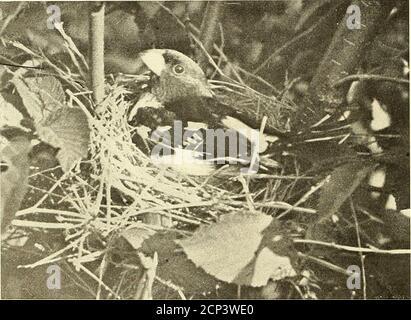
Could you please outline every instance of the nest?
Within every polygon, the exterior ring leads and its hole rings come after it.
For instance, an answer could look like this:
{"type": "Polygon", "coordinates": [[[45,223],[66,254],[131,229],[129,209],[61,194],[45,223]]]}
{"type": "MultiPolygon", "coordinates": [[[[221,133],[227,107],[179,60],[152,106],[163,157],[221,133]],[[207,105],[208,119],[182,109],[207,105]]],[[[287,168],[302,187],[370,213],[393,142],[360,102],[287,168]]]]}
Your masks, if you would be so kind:
{"type": "MultiPolygon", "coordinates": [[[[73,76],[55,67],[57,77],[66,81],[76,93],[66,90],[71,105],[82,109],[87,116],[90,129],[90,147],[88,159],[80,162],[70,171],[63,173],[59,170],[53,184],[45,190],[45,195],[32,206],[19,211],[16,215],[15,226],[48,232],[52,231],[63,238],[63,244],[56,249],[51,249],[45,257],[33,263],[21,267],[32,268],[61,261],[66,262],[77,271],[82,271],[98,284],[98,296],[102,287],[113,297],[119,298],[113,287],[105,282],[102,271],[107,265],[107,255],[126,231],[135,228],[143,231],[154,232],[165,228],[161,225],[146,223],[143,217],[148,214],[164,217],[171,222],[166,226],[183,233],[194,230],[197,226],[214,222],[221,214],[262,209],[266,211],[285,209],[284,204],[270,201],[275,200],[281,181],[271,182],[279,176],[265,176],[255,184],[251,179],[240,174],[232,175],[230,179],[225,178],[223,184],[217,185],[213,182],[213,176],[193,177],[168,167],[162,166],[155,162],[132,142],[133,128],[128,124],[127,116],[134,103],[128,99],[128,91],[119,79],[108,85],[105,91],[109,93],[101,104],[97,115],[89,109],[89,92],[84,92],[84,87],[75,82],[73,76]],[[62,193],[59,203],[53,202],[52,195],[57,190],[62,193]],[[264,206],[257,206],[253,201],[259,197],[265,201],[264,206]],[[100,272],[95,271],[96,266],[100,266],[100,272]]],[[[236,96],[242,96],[242,111],[257,100],[257,104],[275,110],[274,115],[286,114],[285,110],[293,110],[287,104],[273,97],[265,96],[246,86],[232,90],[220,83],[219,96],[229,100],[236,96]]],[[[273,123],[271,127],[282,127],[283,123],[273,123]]],[[[261,122],[257,112],[256,121],[261,122]]]]}
{"type": "Polygon", "coordinates": [[[126,99],[127,91],[124,87],[114,84],[109,89],[110,93],[101,105],[101,112],[98,117],[91,114],[83,103],[69,91],[72,103],[81,108],[87,115],[91,131],[90,140],[90,157],[77,165],[73,170],[62,175],[49,190],[50,194],[58,185],[62,190],[65,182],[63,202],[67,204],[67,210],[61,210],[62,206],[61,202],[53,209],[46,195],[41,203],[29,208],[20,210],[17,215],[16,226],[47,230],[61,230],[66,243],[65,247],[38,261],[23,267],[32,268],[65,259],[78,270],[84,271],[110,292],[112,291],[87,267],[88,263],[100,260],[125,230],[138,227],[142,230],[156,231],[165,228],[160,225],[146,224],[141,219],[144,215],[151,214],[163,216],[173,222],[167,227],[179,229],[191,229],[203,223],[210,223],[220,214],[237,211],[247,206],[246,201],[232,201],[239,196],[230,191],[210,183],[210,177],[193,178],[176,171],[171,168],[157,166],[153,161],[132,142],[132,129],[127,121],[127,113],[133,104],[126,99]],[[100,245],[96,245],[95,239],[100,239],[100,245]],[[49,219],[51,214],[56,219],[49,219]]]}

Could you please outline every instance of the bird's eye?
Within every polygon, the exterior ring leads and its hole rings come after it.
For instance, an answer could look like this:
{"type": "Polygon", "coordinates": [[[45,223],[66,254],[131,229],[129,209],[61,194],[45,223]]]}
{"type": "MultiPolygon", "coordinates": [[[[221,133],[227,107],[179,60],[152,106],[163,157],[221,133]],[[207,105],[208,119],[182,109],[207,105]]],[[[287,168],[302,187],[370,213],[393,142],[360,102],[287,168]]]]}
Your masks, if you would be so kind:
{"type": "Polygon", "coordinates": [[[184,67],[182,65],[178,64],[174,66],[173,69],[174,73],[177,74],[183,74],[185,71],[184,67]]]}

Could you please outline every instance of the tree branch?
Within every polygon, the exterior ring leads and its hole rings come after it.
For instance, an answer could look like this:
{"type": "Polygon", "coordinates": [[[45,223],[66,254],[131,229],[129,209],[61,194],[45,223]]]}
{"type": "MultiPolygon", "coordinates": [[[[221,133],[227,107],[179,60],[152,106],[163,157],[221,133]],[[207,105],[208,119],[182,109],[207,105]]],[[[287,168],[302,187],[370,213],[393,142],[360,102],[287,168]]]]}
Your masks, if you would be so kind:
{"type": "Polygon", "coordinates": [[[20,13],[24,10],[27,4],[27,2],[19,2],[17,7],[15,11],[11,14],[4,18],[2,26],[0,28],[0,37],[3,35],[6,29],[11,22],[18,17],[20,13]]]}
{"type": "MultiPolygon", "coordinates": [[[[90,52],[89,56],[90,60],[91,88],[93,92],[93,99],[96,106],[104,99],[104,17],[105,7],[104,3],[90,3],[89,22],[89,36],[90,52]]],[[[96,112],[98,112],[98,108],[96,107],[96,112]]]]}
{"type": "Polygon", "coordinates": [[[336,2],[324,16],[318,18],[318,20],[305,30],[302,31],[293,38],[277,49],[256,68],[253,72],[253,74],[257,74],[267,67],[272,68],[276,57],[286,56],[304,49],[308,44],[308,40],[311,43],[317,43],[321,41],[325,41],[325,39],[331,37],[335,28],[335,21],[342,16],[341,8],[347,0],[342,1],[344,2],[336,2]]]}
{"type": "Polygon", "coordinates": [[[373,253],[379,254],[383,254],[402,255],[402,254],[411,255],[411,250],[409,249],[397,249],[387,250],[375,248],[371,248],[355,247],[345,245],[341,245],[334,243],[320,241],[307,239],[294,239],[293,242],[296,243],[302,243],[307,244],[320,245],[333,248],[335,249],[348,251],[352,252],[373,253]]]}
{"type": "Polygon", "coordinates": [[[366,0],[368,1],[353,0],[352,3],[360,8],[361,18],[361,25],[360,29],[350,30],[347,26],[348,13],[347,13],[339,23],[339,26],[310,84],[310,93],[304,102],[303,110],[297,115],[296,124],[304,123],[306,127],[315,123],[321,119],[327,114],[333,113],[345,101],[346,91],[346,86],[334,87],[334,83],[345,77],[354,73],[362,59],[366,47],[372,40],[376,33],[377,28],[388,14],[391,6],[383,4],[378,0],[366,0]]]}
{"type": "MultiPolygon", "coordinates": [[[[223,3],[220,1],[211,1],[207,3],[207,7],[203,18],[200,30],[200,39],[206,51],[211,54],[217,36],[218,28],[218,24],[222,15],[223,9],[223,3]]],[[[201,49],[197,51],[197,60],[199,64],[202,68],[206,67],[208,60],[203,51],[201,49]]]]}
{"type": "Polygon", "coordinates": [[[401,84],[409,85],[409,80],[405,79],[389,77],[387,76],[368,74],[357,74],[353,75],[350,75],[339,80],[335,83],[333,85],[334,87],[338,87],[349,82],[349,83],[355,81],[361,80],[362,81],[386,81],[401,84]]]}

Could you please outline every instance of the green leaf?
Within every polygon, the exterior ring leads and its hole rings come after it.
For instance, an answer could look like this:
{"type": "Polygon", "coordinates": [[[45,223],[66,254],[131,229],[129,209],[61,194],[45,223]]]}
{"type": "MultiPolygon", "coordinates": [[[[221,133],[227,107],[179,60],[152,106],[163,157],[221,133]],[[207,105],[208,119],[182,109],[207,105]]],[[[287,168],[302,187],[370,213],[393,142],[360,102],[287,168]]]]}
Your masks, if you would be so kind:
{"type": "Polygon", "coordinates": [[[3,232],[14,217],[15,213],[19,210],[22,201],[27,190],[27,186],[29,170],[29,159],[28,155],[31,149],[30,140],[23,136],[16,136],[8,144],[1,149],[0,158],[2,164],[2,168],[0,176],[1,187],[0,198],[0,211],[1,229],[3,232]]]}
{"type": "Polygon", "coordinates": [[[64,105],[65,97],[64,91],[60,82],[54,77],[50,76],[30,78],[26,78],[24,79],[16,75],[11,81],[15,86],[28,112],[35,122],[38,122],[47,117],[49,113],[64,105]]]}
{"type": "Polygon", "coordinates": [[[287,238],[279,229],[272,228],[273,218],[262,213],[255,214],[247,213],[233,213],[221,216],[220,221],[212,225],[200,227],[190,238],[177,241],[189,258],[197,266],[218,279],[226,282],[256,287],[266,285],[270,279],[278,280],[288,276],[293,276],[297,274],[291,265],[290,258],[282,252],[278,253],[277,249],[282,247],[287,238]],[[270,226],[270,245],[267,245],[265,230],[270,226]]]}
{"type": "Polygon", "coordinates": [[[319,219],[322,220],[329,217],[338,211],[345,201],[350,197],[360,184],[368,175],[376,165],[375,163],[369,162],[356,161],[347,163],[333,170],[330,177],[321,190],[318,207],[319,219]]]}
{"type": "Polygon", "coordinates": [[[36,129],[41,140],[56,148],[60,149],[57,154],[57,158],[62,167],[63,171],[67,172],[80,159],[87,156],[90,133],[87,117],[81,109],[77,108],[62,107],[52,112],[42,121],[36,125],[36,129]]]}

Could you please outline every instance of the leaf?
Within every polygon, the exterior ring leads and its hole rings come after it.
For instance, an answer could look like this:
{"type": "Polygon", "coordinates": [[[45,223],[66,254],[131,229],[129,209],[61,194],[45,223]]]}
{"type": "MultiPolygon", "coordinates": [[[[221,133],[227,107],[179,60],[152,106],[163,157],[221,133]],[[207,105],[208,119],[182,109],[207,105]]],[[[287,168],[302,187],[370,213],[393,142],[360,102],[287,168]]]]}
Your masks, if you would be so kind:
{"type": "Polygon", "coordinates": [[[393,210],[386,210],[379,215],[384,222],[384,228],[392,239],[405,244],[409,244],[410,238],[410,218],[400,212],[393,210]]]}
{"type": "Polygon", "coordinates": [[[27,186],[29,170],[29,159],[28,155],[31,149],[30,140],[23,136],[17,136],[10,141],[5,147],[1,149],[0,158],[2,165],[0,177],[1,185],[0,200],[0,209],[1,231],[3,232],[13,218],[15,213],[19,210],[22,201],[27,190],[27,186]]]}
{"type": "Polygon", "coordinates": [[[2,234],[2,240],[4,239],[9,247],[21,247],[25,246],[25,245],[29,239],[29,233],[22,229],[11,229],[5,231],[7,232],[2,234]]]}
{"type": "Polygon", "coordinates": [[[20,122],[23,118],[22,114],[10,103],[6,101],[2,95],[0,95],[0,104],[1,108],[0,117],[0,128],[7,126],[14,127],[18,127],[23,128],[20,123],[20,122]]]}
{"type": "Polygon", "coordinates": [[[285,235],[280,232],[279,228],[272,228],[271,225],[278,225],[276,220],[269,216],[261,213],[256,214],[244,213],[233,213],[221,216],[221,220],[213,225],[200,227],[191,238],[177,241],[182,247],[190,260],[210,274],[223,281],[240,285],[265,286],[270,279],[278,280],[288,276],[297,275],[292,266],[289,257],[285,255],[279,255],[277,249],[281,248],[287,240],[285,235]],[[270,226],[270,231],[268,239],[265,235],[265,230],[270,226]]]}
{"type": "Polygon", "coordinates": [[[127,229],[122,232],[121,235],[133,248],[137,250],[141,247],[143,242],[150,237],[155,234],[155,231],[146,229],[141,227],[132,227],[134,228],[127,229]]]}
{"type": "Polygon", "coordinates": [[[81,109],[76,108],[62,107],[49,114],[47,118],[37,124],[36,129],[41,140],[56,148],[60,148],[56,156],[62,167],[63,171],[67,172],[76,162],[87,155],[90,136],[90,131],[86,115],[84,113],[81,109]]]}
{"type": "MultiPolygon", "coordinates": [[[[157,252],[159,260],[157,271],[157,275],[161,278],[183,288],[185,296],[195,296],[200,297],[209,296],[211,292],[215,291],[218,284],[217,280],[189,261],[175,241],[180,234],[172,230],[159,232],[144,241],[142,247],[144,254],[152,256],[157,252]]],[[[170,291],[161,284],[155,297],[164,299],[165,297],[170,298],[170,291]]],[[[220,284],[219,290],[222,288],[220,284]]],[[[178,294],[175,298],[179,298],[178,294]]]]}
{"type": "Polygon", "coordinates": [[[38,122],[47,117],[49,113],[63,105],[65,100],[65,95],[61,83],[54,77],[50,76],[30,78],[23,78],[16,76],[11,81],[15,86],[28,112],[35,122],[38,122]]]}
{"type": "Polygon", "coordinates": [[[318,207],[319,218],[322,220],[336,213],[350,195],[351,196],[360,184],[367,176],[376,165],[371,162],[363,162],[358,161],[347,163],[333,170],[329,180],[323,187],[321,191],[318,207]]]}

